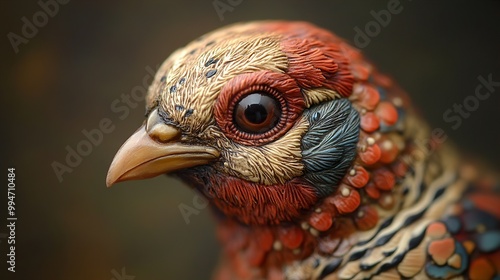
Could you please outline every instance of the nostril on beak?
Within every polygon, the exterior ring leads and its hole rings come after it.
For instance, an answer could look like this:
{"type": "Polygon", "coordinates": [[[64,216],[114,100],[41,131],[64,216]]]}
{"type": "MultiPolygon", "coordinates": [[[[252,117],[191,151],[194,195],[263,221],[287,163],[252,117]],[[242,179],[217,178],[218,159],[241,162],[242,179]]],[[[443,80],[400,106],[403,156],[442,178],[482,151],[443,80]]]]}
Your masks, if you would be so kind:
{"type": "Polygon", "coordinates": [[[165,143],[175,141],[180,139],[181,135],[180,131],[176,128],[170,125],[165,124],[162,120],[158,113],[158,109],[151,112],[147,120],[146,125],[146,130],[149,136],[153,139],[158,142],[165,143]]]}

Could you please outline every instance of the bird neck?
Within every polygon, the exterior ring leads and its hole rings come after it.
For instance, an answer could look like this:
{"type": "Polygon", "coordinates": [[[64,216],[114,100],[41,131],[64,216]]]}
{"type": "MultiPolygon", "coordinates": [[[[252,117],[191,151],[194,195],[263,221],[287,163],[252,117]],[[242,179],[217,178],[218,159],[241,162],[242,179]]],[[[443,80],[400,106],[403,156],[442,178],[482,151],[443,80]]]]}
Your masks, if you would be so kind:
{"type": "MultiPolygon", "coordinates": [[[[455,161],[448,158],[455,153],[441,149],[435,140],[429,137],[429,133],[420,122],[409,116],[405,133],[410,133],[413,140],[406,141],[404,150],[400,151],[398,157],[388,164],[380,164],[367,167],[355,162],[341,182],[329,196],[320,199],[298,218],[277,224],[245,224],[239,219],[222,214],[218,216],[217,235],[223,246],[223,264],[220,273],[224,273],[225,269],[243,279],[254,277],[259,278],[267,275],[283,273],[281,268],[296,261],[309,259],[313,268],[317,256],[342,256],[348,253],[363,236],[375,233],[389,221],[396,218],[402,209],[413,207],[419,197],[425,196],[427,192],[440,192],[435,188],[426,188],[441,175],[452,181],[456,170],[455,161]]],[[[368,140],[364,150],[368,150],[376,145],[384,145],[380,142],[381,137],[374,142],[368,140]]],[[[209,197],[215,206],[216,212],[221,212],[214,197],[209,197]]]]}

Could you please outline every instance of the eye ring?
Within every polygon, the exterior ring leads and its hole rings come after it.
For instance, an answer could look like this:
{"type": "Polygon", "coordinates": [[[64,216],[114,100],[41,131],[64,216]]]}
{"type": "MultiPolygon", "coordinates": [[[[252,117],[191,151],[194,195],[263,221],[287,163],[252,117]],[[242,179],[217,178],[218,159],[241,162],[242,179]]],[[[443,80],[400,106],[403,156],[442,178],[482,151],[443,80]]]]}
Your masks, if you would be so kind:
{"type": "Polygon", "coordinates": [[[258,91],[252,92],[247,95],[242,97],[239,101],[236,102],[233,113],[233,120],[237,128],[242,131],[252,134],[258,134],[267,132],[277,125],[281,117],[283,107],[271,94],[270,96],[267,92],[258,91]]]}
{"type": "Polygon", "coordinates": [[[246,139],[262,143],[263,142],[279,132],[286,124],[286,117],[284,118],[288,113],[287,101],[283,97],[280,92],[266,85],[252,85],[236,94],[232,101],[228,105],[227,112],[231,114],[231,123],[229,129],[230,133],[238,139],[246,139]],[[262,93],[276,101],[279,105],[281,114],[274,126],[262,132],[252,132],[241,128],[234,119],[234,114],[237,110],[237,106],[243,99],[255,93],[262,93]]]}
{"type": "Polygon", "coordinates": [[[294,79],[283,73],[279,73],[268,71],[260,71],[252,73],[241,74],[226,83],[220,93],[215,104],[214,113],[218,125],[227,137],[240,144],[259,146],[273,141],[281,136],[293,126],[294,122],[299,116],[305,107],[305,103],[303,99],[302,94],[294,79]],[[259,94],[275,102],[277,108],[279,107],[280,115],[267,125],[264,125],[255,131],[243,126],[235,120],[235,112],[238,108],[240,102],[252,94],[259,94]]]}

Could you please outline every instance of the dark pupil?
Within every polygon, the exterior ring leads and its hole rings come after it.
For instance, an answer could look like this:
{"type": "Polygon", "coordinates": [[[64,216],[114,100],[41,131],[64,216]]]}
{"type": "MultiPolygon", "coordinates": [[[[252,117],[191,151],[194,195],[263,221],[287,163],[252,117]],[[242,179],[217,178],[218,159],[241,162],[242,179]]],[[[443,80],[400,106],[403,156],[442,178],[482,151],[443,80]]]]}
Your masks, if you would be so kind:
{"type": "Polygon", "coordinates": [[[233,115],[236,127],[241,130],[250,133],[261,133],[271,130],[278,122],[281,115],[281,107],[275,98],[267,94],[255,92],[248,95],[241,99],[237,104],[233,115]]]}
{"type": "Polygon", "coordinates": [[[256,124],[260,124],[266,120],[268,114],[266,108],[261,104],[250,104],[252,105],[248,105],[245,111],[245,116],[249,122],[256,124]]]}

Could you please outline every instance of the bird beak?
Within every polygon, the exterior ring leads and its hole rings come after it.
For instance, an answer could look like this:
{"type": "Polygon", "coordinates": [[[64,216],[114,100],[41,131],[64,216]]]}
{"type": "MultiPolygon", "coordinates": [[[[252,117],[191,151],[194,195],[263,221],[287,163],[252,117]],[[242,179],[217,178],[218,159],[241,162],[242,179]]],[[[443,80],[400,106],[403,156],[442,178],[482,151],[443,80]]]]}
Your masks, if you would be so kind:
{"type": "Polygon", "coordinates": [[[211,147],[185,144],[180,142],[181,132],[175,127],[164,123],[160,117],[156,109],[150,113],[147,121],[124,143],[115,156],[109,169],[106,180],[106,185],[109,187],[118,182],[129,180],[134,180],[150,178],[162,174],[186,168],[207,164],[217,159],[220,155],[219,151],[211,147]]]}

